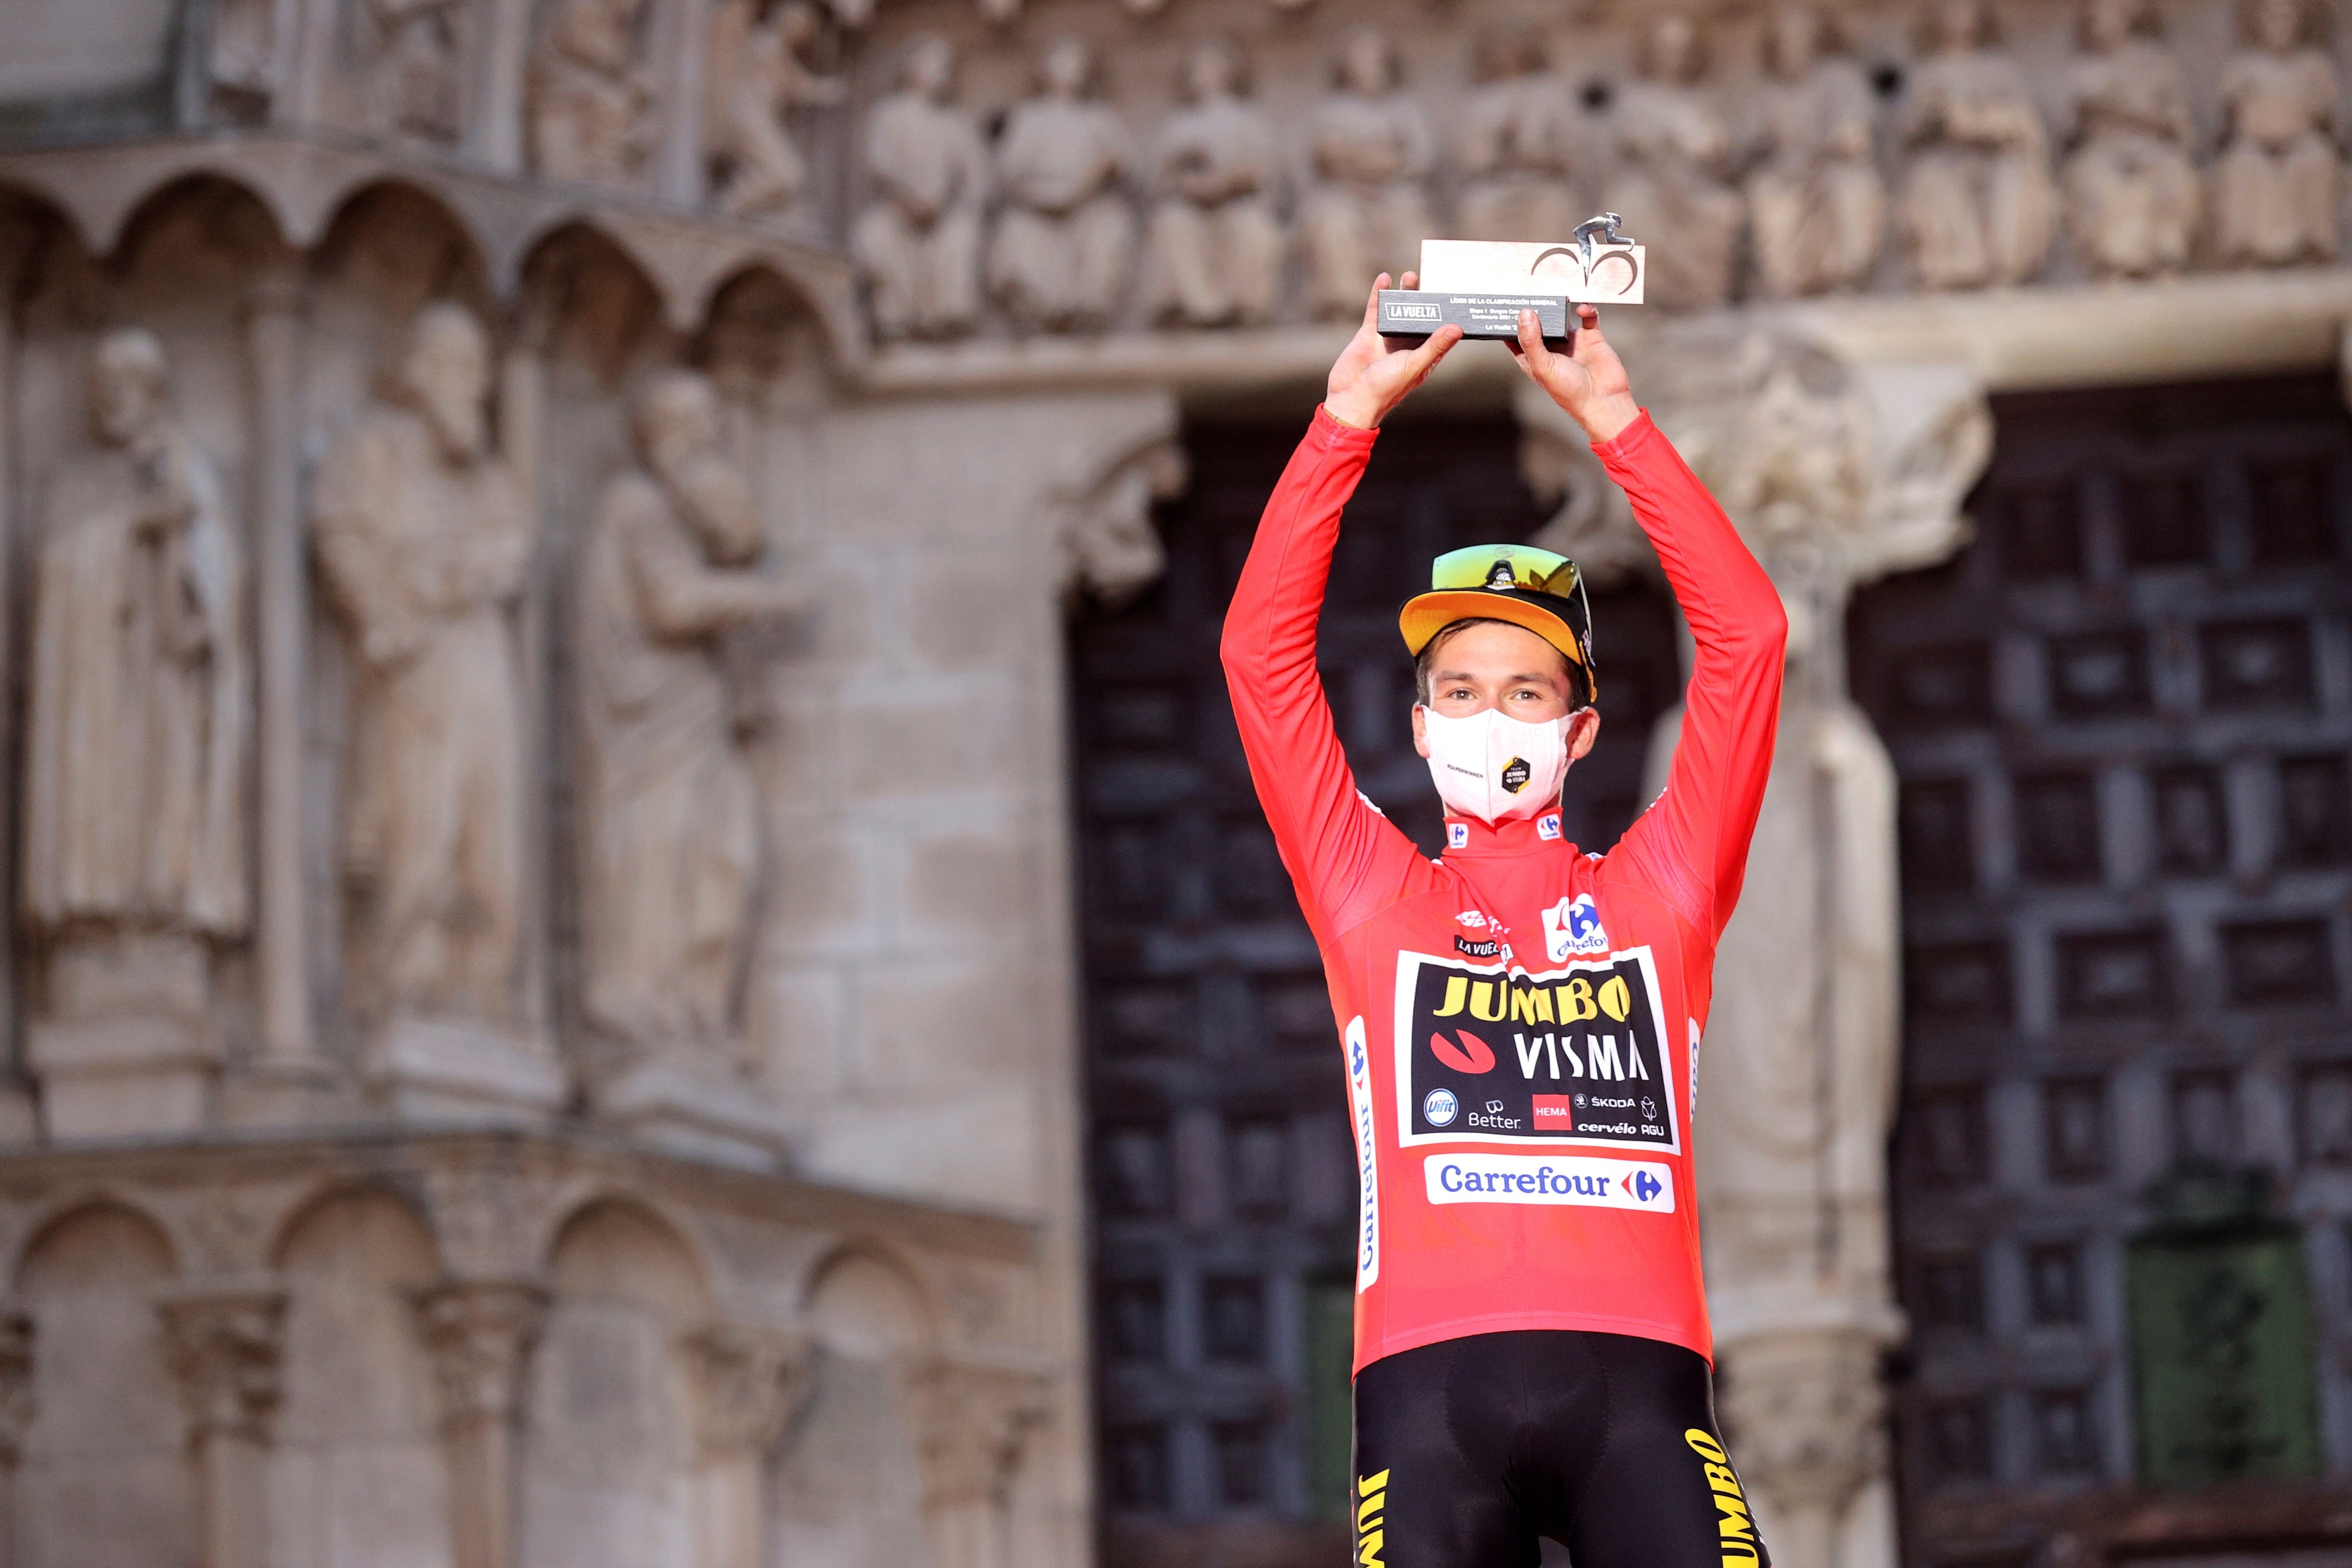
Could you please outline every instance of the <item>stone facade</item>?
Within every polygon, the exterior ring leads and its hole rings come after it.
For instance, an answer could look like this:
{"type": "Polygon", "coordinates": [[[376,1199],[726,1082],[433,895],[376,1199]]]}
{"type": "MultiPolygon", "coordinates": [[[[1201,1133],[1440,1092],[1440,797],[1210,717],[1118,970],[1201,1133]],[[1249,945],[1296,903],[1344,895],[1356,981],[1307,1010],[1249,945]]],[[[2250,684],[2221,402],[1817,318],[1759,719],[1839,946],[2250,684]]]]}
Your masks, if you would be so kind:
{"type": "MultiPolygon", "coordinates": [[[[5,1010],[22,1070],[0,1109],[0,1499],[16,1560],[534,1563],[1079,1563],[1093,1509],[1061,617],[1075,596],[1132,595],[1160,570],[1149,509],[1181,487],[1181,413],[1243,397],[1307,404],[1371,268],[1410,267],[1417,237],[1614,209],[1675,268],[1620,334],[1642,388],[1774,572],[1796,626],[1783,742],[1748,886],[1797,890],[1727,936],[1700,1136],[1727,1418],[1781,1561],[1874,1568],[1895,1552],[1875,1360],[1903,1331],[1887,1279],[1885,1150],[1897,1043],[1889,763],[1845,691],[1840,626],[1853,584],[1955,548],[1994,389],[2331,365],[2345,353],[2343,36],[2303,3],[1942,5],[1793,13],[1309,7],[1271,0],[211,0],[89,28],[87,4],[38,0],[0,22],[0,510],[7,678],[31,699],[5,744],[16,836],[5,1010]],[[1781,1106],[1773,1083],[1836,1086],[1781,1106]]],[[[1528,476],[1562,500],[1547,542],[1635,571],[1643,553],[1574,431],[1522,400],[1528,476]]],[[[1502,408],[1516,380],[1499,354],[1460,353],[1429,394],[1502,408]]]]}

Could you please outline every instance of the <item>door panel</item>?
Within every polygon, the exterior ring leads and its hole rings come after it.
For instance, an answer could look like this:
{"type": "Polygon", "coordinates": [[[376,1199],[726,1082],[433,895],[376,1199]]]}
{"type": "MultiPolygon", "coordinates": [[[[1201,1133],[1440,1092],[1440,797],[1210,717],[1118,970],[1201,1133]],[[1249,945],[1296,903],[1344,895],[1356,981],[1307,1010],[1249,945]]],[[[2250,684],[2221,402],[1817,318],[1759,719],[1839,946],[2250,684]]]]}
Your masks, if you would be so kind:
{"type": "Polygon", "coordinates": [[[1977,538],[1954,562],[1859,594],[1850,621],[1854,691],[1886,736],[1900,774],[1906,1023],[1904,1102],[1894,1162],[1900,1291],[1913,1325],[1895,1401],[1905,1532],[1912,1563],[2049,1561],[2062,1540],[2087,1563],[2126,1541],[2237,1547],[2325,1538],[2352,1458],[2346,1425],[2346,1224],[2352,1212],[2352,1021],[2344,986],[2352,948],[2352,426],[2333,381],[2318,378],[1997,398],[1996,458],[1970,509],[1977,538]],[[2260,1441],[2189,1441],[2242,1428],[2260,1441]]]}

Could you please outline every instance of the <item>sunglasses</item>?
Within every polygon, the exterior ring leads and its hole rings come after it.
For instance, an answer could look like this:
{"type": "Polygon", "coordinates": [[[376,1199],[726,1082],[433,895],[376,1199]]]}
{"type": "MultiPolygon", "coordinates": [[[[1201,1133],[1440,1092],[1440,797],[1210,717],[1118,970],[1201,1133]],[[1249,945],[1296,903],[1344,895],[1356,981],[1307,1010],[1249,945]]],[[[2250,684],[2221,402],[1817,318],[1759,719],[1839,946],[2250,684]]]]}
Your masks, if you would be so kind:
{"type": "Polygon", "coordinates": [[[1581,594],[1580,574],[1575,563],[1561,555],[1528,545],[1478,545],[1457,550],[1438,556],[1433,563],[1430,586],[1433,591],[1474,589],[1517,590],[1542,593],[1563,598],[1581,594]]]}

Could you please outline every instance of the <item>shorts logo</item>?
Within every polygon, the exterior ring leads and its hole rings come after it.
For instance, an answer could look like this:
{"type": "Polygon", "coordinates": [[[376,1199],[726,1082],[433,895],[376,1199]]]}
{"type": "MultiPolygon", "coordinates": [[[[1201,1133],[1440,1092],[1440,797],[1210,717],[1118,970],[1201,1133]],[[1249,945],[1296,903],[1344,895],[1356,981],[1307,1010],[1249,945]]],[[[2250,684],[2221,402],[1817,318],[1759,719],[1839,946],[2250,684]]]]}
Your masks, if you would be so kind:
{"type": "Polygon", "coordinates": [[[1357,1143],[1360,1187],[1360,1220],[1357,1248],[1357,1289],[1360,1294],[1378,1280],[1380,1266],[1377,1147],[1367,1032],[1360,1014],[1348,1024],[1344,1042],[1348,1067],[1350,1115],[1357,1143]]]}
{"type": "Polygon", "coordinates": [[[1609,941],[1591,895],[1580,895],[1572,900],[1565,899],[1541,914],[1548,959],[1554,963],[1565,961],[1573,955],[1596,956],[1609,952],[1609,941]]]}
{"type": "Polygon", "coordinates": [[[1356,1486],[1356,1563],[1359,1568],[1384,1568],[1381,1553],[1384,1546],[1385,1493],[1391,1472],[1386,1468],[1374,1475],[1360,1479],[1356,1486]]]}
{"type": "Polygon", "coordinates": [[[1560,813],[1553,812],[1538,816],[1536,822],[1538,839],[1545,841],[1558,841],[1562,836],[1560,813]]]}
{"type": "Polygon", "coordinates": [[[1695,1427],[1685,1432],[1685,1443],[1702,1458],[1702,1468],[1717,1515],[1718,1546],[1722,1568],[1758,1568],[1770,1562],[1758,1534],[1742,1491],[1723,1447],[1710,1433],[1695,1427]]]}
{"type": "Polygon", "coordinates": [[[1466,823],[1455,822],[1447,824],[1447,845],[1449,848],[1460,849],[1466,847],[1468,840],[1468,828],[1466,823]]]}
{"type": "Polygon", "coordinates": [[[1440,1088],[1431,1090],[1424,1100],[1423,1107],[1424,1119],[1433,1126],[1441,1127],[1450,1125],[1459,1112],[1458,1099],[1449,1090],[1440,1088]]]}
{"type": "Polygon", "coordinates": [[[1506,793],[1515,795],[1526,786],[1532,775],[1531,766],[1524,758],[1513,757],[1504,769],[1500,776],[1502,786],[1506,793]]]}
{"type": "Polygon", "coordinates": [[[1470,1153],[1430,1155],[1423,1163],[1426,1194],[1431,1204],[1475,1203],[1591,1206],[1664,1214],[1675,1212],[1671,1166],[1597,1157],[1470,1153]]]}

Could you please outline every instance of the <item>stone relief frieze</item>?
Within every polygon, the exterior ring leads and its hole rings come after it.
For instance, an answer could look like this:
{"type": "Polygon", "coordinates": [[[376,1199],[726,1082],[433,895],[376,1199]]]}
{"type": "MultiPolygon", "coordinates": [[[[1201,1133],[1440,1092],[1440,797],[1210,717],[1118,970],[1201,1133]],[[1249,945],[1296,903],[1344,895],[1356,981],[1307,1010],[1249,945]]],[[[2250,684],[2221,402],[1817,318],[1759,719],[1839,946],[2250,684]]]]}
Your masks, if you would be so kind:
{"type": "Polygon", "coordinates": [[[1136,244],[1134,211],[1121,186],[1133,153],[1120,116],[1097,96],[1097,61],[1090,45],[1066,37],[1047,45],[1037,62],[1035,95],[1012,109],[996,153],[996,182],[1003,203],[989,244],[986,264],[989,290],[1017,326],[1058,329],[1108,324],[1125,289],[1136,244]]]}
{"type": "Polygon", "coordinates": [[[2019,63],[1999,47],[1991,11],[1983,0],[1937,0],[1929,16],[1930,52],[1915,70],[1911,86],[1913,100],[1903,127],[1910,155],[1898,201],[1898,219],[1915,278],[1931,289],[2022,283],[2039,272],[2049,252],[2057,219],[2057,192],[2051,172],[2048,132],[2019,63]]]}
{"type": "Polygon", "coordinates": [[[1885,242],[1888,204],[1886,187],[1874,160],[1872,93],[1860,65],[1840,47],[1822,14],[1804,5],[1785,5],[1772,15],[1765,37],[1769,78],[1758,93],[1756,162],[1744,184],[1759,288],[1768,297],[1789,298],[1861,287],[1874,269],[1885,242]]]}
{"type": "Polygon", "coordinates": [[[1650,247],[1647,299],[1663,307],[1709,307],[1726,302],[1731,292],[1744,205],[1731,184],[1735,150],[1731,131],[1716,96],[1703,82],[1706,59],[1696,23],[1687,17],[1670,14],[1652,22],[1643,41],[1638,75],[1623,88],[1614,118],[1612,138],[1619,166],[1609,179],[1609,210],[1639,216],[1637,229],[1650,247]]]}
{"type": "Polygon", "coordinates": [[[1578,208],[1580,163],[1588,150],[1572,91],[1550,68],[1542,37],[1528,27],[1514,27],[1484,37],[1474,48],[1475,84],[1465,96],[1455,121],[1453,161],[1464,177],[1454,230],[1460,237],[1501,240],[1570,234],[1587,214],[1578,208]]]}
{"type": "Polygon", "coordinates": [[[1183,65],[1181,107],[1167,119],[1156,153],[1155,198],[1146,236],[1142,288],[1148,318],[1202,327],[1260,323],[1271,319],[1276,307],[1286,241],[1277,209],[1276,149],[1273,130],[1264,111],[1247,97],[1248,64],[1236,46],[1222,38],[1196,44],[1183,65]]]}
{"type": "Polygon", "coordinates": [[[861,147],[873,196],[849,231],[850,250],[866,277],[875,329],[883,338],[952,336],[971,330],[981,314],[980,266],[982,223],[991,174],[976,119],[956,100],[956,58],[952,44],[934,34],[910,41],[898,64],[896,88],[873,107],[866,118],[861,147]]]}
{"type": "Polygon", "coordinates": [[[1345,320],[1361,313],[1368,280],[1380,270],[1398,274],[1417,263],[1419,241],[1435,232],[1427,179],[1434,155],[1433,137],[1423,110],[1404,82],[1402,61],[1393,39],[1376,28],[1363,26],[1345,38],[1332,62],[1333,88],[1313,110],[1306,132],[1314,183],[1301,211],[1301,227],[1311,308],[1318,316],[1345,320]]]}
{"type": "Polygon", "coordinates": [[[2305,0],[2255,0],[2245,11],[2245,40],[2223,69],[2221,89],[2225,116],[2221,152],[2215,167],[2219,248],[2224,263],[2273,266],[2336,258],[2339,243],[2338,205],[2342,178],[2339,78],[2333,62],[2311,41],[2312,21],[2305,0]]]}
{"type": "Polygon", "coordinates": [[[705,80],[705,154],[715,171],[713,192],[718,209],[728,217],[748,220],[787,218],[796,214],[809,192],[812,173],[806,157],[787,128],[784,116],[795,109],[835,105],[846,96],[845,83],[812,69],[803,57],[823,28],[820,15],[803,0],[785,0],[762,13],[757,0],[727,0],[714,14],[705,80]]]}
{"type": "Polygon", "coordinates": [[[2204,208],[2200,180],[2189,155],[2194,132],[2181,67],[2161,43],[2160,22],[2147,0],[2085,0],[2081,21],[2084,52],[2070,68],[2068,84],[2074,149],[2063,166],[2070,228],[2088,268],[2099,275],[2141,276],[2179,271],[2187,265],[2204,208]]]}
{"type": "Polygon", "coordinates": [[[455,141],[460,127],[458,64],[463,0],[347,0],[347,17],[363,82],[368,123],[404,136],[438,143],[455,141]]]}
{"type": "Polygon", "coordinates": [[[656,144],[655,93],[643,63],[646,0],[555,0],[531,66],[530,126],[533,163],[540,174],[553,180],[621,184],[637,178],[656,144]]]}

